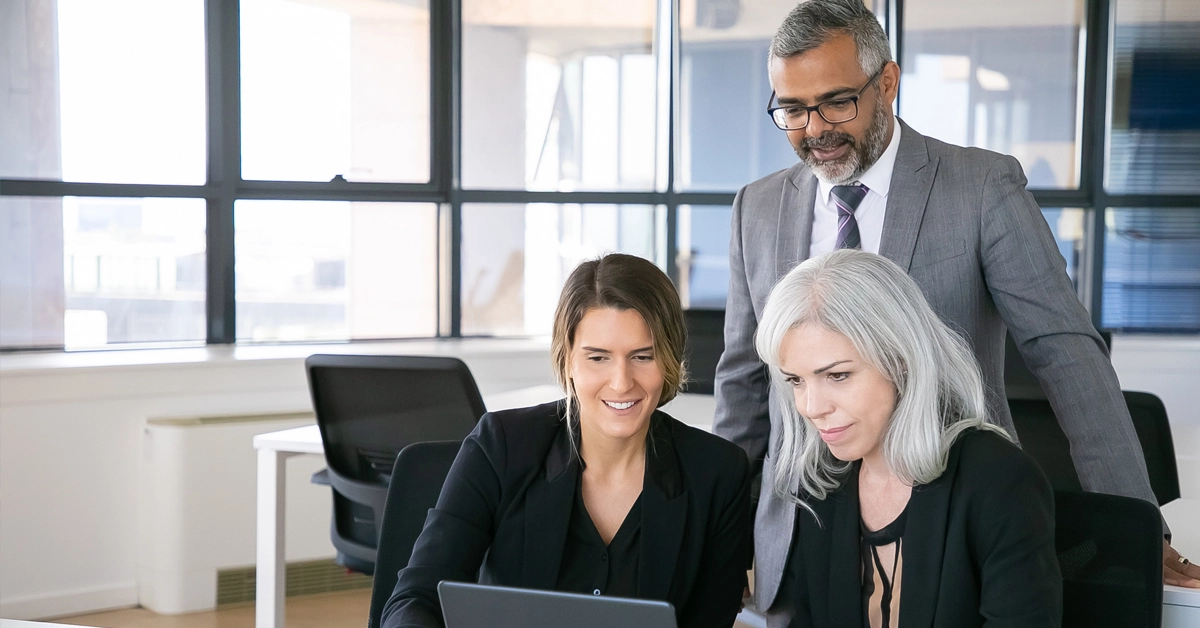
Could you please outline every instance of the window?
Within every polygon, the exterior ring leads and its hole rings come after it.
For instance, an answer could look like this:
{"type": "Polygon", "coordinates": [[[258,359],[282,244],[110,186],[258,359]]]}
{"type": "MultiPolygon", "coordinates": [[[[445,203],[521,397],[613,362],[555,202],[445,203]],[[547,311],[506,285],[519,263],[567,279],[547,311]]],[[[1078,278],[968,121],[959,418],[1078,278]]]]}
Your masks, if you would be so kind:
{"type": "Polygon", "coordinates": [[[797,158],[785,135],[776,128],[765,113],[771,90],[767,73],[768,48],[772,37],[786,15],[797,3],[793,0],[773,0],[754,2],[694,0],[680,4],[681,53],[680,68],[681,85],[677,159],[676,187],[680,190],[735,191],[750,182],[796,163],[797,158]]]}
{"type": "Polygon", "coordinates": [[[430,176],[430,112],[429,12],[427,2],[393,2],[386,0],[322,3],[281,0],[241,0],[242,173],[248,179],[328,181],[337,176],[349,181],[383,181],[426,182],[430,176]]]}
{"type": "MultiPolygon", "coordinates": [[[[139,343],[238,343],[548,334],[561,283],[578,262],[614,250],[652,258],[676,283],[687,308],[722,308],[727,293],[729,222],[736,189],[798,162],[791,145],[766,116],[768,44],[796,0],[430,0],[174,0],[21,0],[0,3],[0,281],[0,350],[115,347],[139,343]]],[[[1200,3],[1174,0],[864,0],[889,34],[902,71],[897,113],[923,135],[1016,155],[1095,325],[1139,332],[1200,333],[1197,219],[1200,214],[1200,3]]]]}
{"type": "Polygon", "coordinates": [[[1113,193],[1180,194],[1200,194],[1200,183],[1195,175],[1200,166],[1200,45],[1200,5],[1193,3],[1170,3],[1163,0],[1118,0],[1113,38],[1111,124],[1107,176],[1108,190],[1113,193]]]}
{"type": "Polygon", "coordinates": [[[4,47],[0,47],[0,80],[6,88],[0,98],[0,177],[119,183],[202,184],[206,180],[204,0],[157,2],[150,0],[27,0],[4,3],[0,10],[0,23],[5,25],[4,47]]]}
{"type": "Polygon", "coordinates": [[[1130,331],[1200,332],[1200,208],[1138,209],[1109,209],[1106,213],[1104,284],[1104,328],[1130,331]]]}
{"type": "Polygon", "coordinates": [[[124,343],[204,341],[206,244],[204,201],[192,199],[67,197],[57,198],[0,197],[0,237],[5,243],[0,309],[5,323],[0,328],[0,347],[64,347],[68,349],[103,348],[124,343]]]}
{"type": "Polygon", "coordinates": [[[656,103],[658,80],[653,48],[656,0],[552,0],[534,3],[463,0],[462,58],[463,184],[466,188],[549,190],[650,190],[655,184],[657,120],[656,103]]]}
{"type": "Polygon", "coordinates": [[[435,205],[390,203],[239,200],[235,212],[238,340],[265,341],[338,340],[432,336],[437,334],[437,209],[435,205]]]}
{"type": "Polygon", "coordinates": [[[1082,209],[1049,209],[1045,208],[1041,210],[1055,238],[1059,251],[1066,263],[1066,272],[1078,289],[1079,270],[1083,262],[1086,227],[1088,212],[1082,209]]]}
{"type": "Polygon", "coordinates": [[[898,114],[917,131],[955,145],[980,147],[1015,156],[1021,163],[1032,188],[1076,188],[1079,183],[1078,103],[1079,99],[1079,57],[1084,4],[1075,0],[1017,0],[1001,3],[985,0],[962,0],[951,3],[934,0],[908,0],[903,3],[905,13],[901,88],[898,114]]]}
{"type": "Polygon", "coordinates": [[[684,205],[679,208],[677,233],[678,241],[678,259],[680,292],[685,307],[700,309],[725,309],[729,280],[729,249],[732,206],[702,206],[684,205]]]}
{"type": "Polygon", "coordinates": [[[554,312],[563,283],[577,264],[606,252],[621,252],[656,260],[658,256],[658,212],[653,206],[633,205],[566,204],[490,205],[465,205],[463,213],[462,327],[465,335],[547,335],[551,332],[554,312]]]}

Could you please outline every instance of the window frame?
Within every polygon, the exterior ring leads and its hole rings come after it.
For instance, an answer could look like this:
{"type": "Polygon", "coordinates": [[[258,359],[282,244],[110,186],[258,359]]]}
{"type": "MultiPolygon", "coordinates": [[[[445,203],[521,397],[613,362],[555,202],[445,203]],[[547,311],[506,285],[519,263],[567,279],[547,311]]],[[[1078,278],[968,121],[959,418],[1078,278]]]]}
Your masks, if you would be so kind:
{"type": "MultiPolygon", "coordinates": [[[[462,204],[525,204],[529,203],[647,205],[666,207],[666,233],[660,235],[668,275],[678,282],[677,238],[678,206],[732,205],[735,192],[675,191],[680,88],[680,9],[678,0],[658,0],[653,49],[658,74],[660,158],[656,185],[653,191],[601,191],[555,192],[464,188],[461,184],[462,0],[430,0],[430,180],[422,183],[260,181],[241,178],[240,2],[236,0],[206,0],[204,5],[206,50],[207,178],[205,185],[112,184],[0,177],[0,196],[174,197],[206,200],[206,344],[236,344],[234,203],[245,199],[419,202],[439,205],[438,324],[437,338],[463,338],[461,323],[462,245],[462,204]]],[[[1104,186],[1112,44],[1117,0],[1087,0],[1081,38],[1080,155],[1079,186],[1071,190],[1031,189],[1040,208],[1078,207],[1088,211],[1084,258],[1079,269],[1079,295],[1099,328],[1102,318],[1105,210],[1114,207],[1178,209],[1200,207],[1200,194],[1110,194],[1104,186]]],[[[902,59],[904,0],[887,0],[873,4],[892,42],[894,57],[902,59]]],[[[19,351],[23,347],[9,347],[0,352],[19,351]]]]}

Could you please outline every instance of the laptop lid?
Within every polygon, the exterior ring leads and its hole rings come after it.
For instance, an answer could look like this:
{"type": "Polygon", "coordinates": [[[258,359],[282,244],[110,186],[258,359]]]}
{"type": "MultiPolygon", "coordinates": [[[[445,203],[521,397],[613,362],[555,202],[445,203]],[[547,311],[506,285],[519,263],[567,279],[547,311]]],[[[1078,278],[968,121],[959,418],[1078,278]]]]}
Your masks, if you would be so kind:
{"type": "Polygon", "coordinates": [[[641,628],[676,628],[676,617],[672,605],[668,602],[491,586],[444,581],[437,585],[446,628],[611,628],[615,626],[637,626],[641,628]]]}

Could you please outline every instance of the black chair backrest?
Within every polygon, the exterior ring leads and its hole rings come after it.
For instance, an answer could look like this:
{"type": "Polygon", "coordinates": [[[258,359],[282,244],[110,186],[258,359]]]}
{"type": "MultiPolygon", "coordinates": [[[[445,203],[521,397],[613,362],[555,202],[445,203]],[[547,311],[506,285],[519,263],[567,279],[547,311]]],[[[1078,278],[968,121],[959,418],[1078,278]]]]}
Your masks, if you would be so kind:
{"type": "Polygon", "coordinates": [[[1056,550],[1063,579],[1063,628],[1160,628],[1162,616],[1162,542],[1160,514],[1154,505],[1139,499],[1102,494],[1056,491],[1056,550]]]}
{"type": "Polygon", "coordinates": [[[688,334],[688,340],[685,350],[685,357],[688,369],[689,380],[684,388],[686,392],[698,394],[714,394],[716,366],[724,350],[724,330],[725,314],[724,310],[687,309],[684,313],[688,334]]]}
{"type": "Polygon", "coordinates": [[[382,610],[395,587],[399,571],[407,565],[416,540],[423,528],[429,510],[435,506],[448,473],[461,445],[460,441],[415,443],[402,450],[395,463],[388,490],[373,581],[368,628],[376,628],[380,625],[382,610]]]}
{"type": "Polygon", "coordinates": [[[1164,404],[1155,394],[1145,392],[1123,391],[1126,402],[1145,457],[1150,482],[1160,506],[1179,498],[1181,494],[1177,467],[1170,425],[1164,404]]]}
{"type": "Polygon", "coordinates": [[[1009,398],[1008,404],[1021,447],[1025,452],[1032,456],[1051,483],[1054,489],[1064,491],[1081,491],[1082,487],[1070,453],[1070,443],[1058,422],[1049,401],[1045,399],[1015,399],[1009,398]]]}
{"type": "MultiPolygon", "coordinates": [[[[1035,459],[1055,489],[1070,491],[1083,490],[1071,457],[1070,445],[1047,399],[1009,399],[1008,403],[1022,448],[1035,459]]],[[[1179,480],[1169,421],[1163,404],[1154,394],[1142,392],[1122,391],[1143,452],[1152,489],[1160,506],[1180,497],[1179,480]]]]}
{"type": "Polygon", "coordinates": [[[321,432],[327,462],[332,472],[350,480],[385,484],[398,454],[405,446],[417,442],[464,439],[487,410],[467,365],[456,358],[444,357],[314,355],[305,360],[316,418],[321,432]]]}

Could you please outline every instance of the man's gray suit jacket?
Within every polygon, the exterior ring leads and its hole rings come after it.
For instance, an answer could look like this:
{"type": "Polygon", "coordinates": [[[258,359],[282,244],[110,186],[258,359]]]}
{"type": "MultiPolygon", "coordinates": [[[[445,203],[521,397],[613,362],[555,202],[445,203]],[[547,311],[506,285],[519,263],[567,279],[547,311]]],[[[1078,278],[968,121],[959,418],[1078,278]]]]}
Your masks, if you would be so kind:
{"type": "MultiPolygon", "coordinates": [[[[1137,497],[1157,504],[1149,484],[1142,452],[1106,349],[1074,291],[1058,249],[1016,159],[989,151],[954,146],[921,135],[897,119],[903,129],[889,192],[879,253],[906,269],[942,320],[966,337],[980,363],[991,412],[997,423],[1016,436],[1004,393],[1003,368],[1006,324],[1027,364],[1040,381],[1071,444],[1074,463],[1084,490],[1137,497]]],[[[770,290],[780,278],[809,255],[817,181],[808,167],[800,163],[745,186],[737,195],[733,207],[730,253],[731,277],[726,311],[725,350],[717,366],[714,432],[744,447],[752,461],[764,458],[761,494],[755,524],[755,603],[765,612],[776,598],[792,538],[796,507],[774,496],[771,452],[777,451],[779,407],[769,403],[768,378],[752,341],[770,290]]]]}

